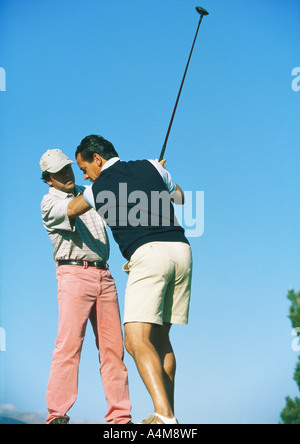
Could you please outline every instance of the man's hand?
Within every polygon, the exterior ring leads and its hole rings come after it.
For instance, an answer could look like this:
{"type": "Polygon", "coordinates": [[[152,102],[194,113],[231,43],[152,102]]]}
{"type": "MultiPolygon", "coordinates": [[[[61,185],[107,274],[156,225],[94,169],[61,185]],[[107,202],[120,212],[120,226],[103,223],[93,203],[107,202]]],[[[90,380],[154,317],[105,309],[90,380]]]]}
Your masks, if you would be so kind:
{"type": "Polygon", "coordinates": [[[165,165],[166,161],[166,159],[162,159],[160,162],[157,158],[156,160],[159,164],[160,163],[161,166],[166,169],[165,165]]]}
{"type": "Polygon", "coordinates": [[[67,211],[68,216],[71,220],[85,213],[91,209],[91,206],[90,206],[86,203],[82,194],[71,200],[68,206],[67,211]]]}

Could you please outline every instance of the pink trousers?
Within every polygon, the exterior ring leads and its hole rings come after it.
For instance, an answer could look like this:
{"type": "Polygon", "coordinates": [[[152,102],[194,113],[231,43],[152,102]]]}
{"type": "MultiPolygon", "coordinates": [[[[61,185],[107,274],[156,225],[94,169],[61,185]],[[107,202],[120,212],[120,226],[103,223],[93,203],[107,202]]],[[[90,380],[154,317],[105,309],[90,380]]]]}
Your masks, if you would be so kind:
{"type": "Polygon", "coordinates": [[[100,270],[92,267],[86,268],[80,266],[64,265],[57,268],[59,318],[58,334],[55,346],[47,391],[47,405],[49,413],[46,423],[48,424],[57,417],[63,417],[68,418],[67,413],[74,403],[77,397],[78,385],[78,373],[80,357],[88,319],[90,319],[96,339],[96,343],[99,350],[100,372],[108,409],[105,419],[108,424],[125,424],[131,420],[131,406],[128,387],[128,373],[123,361],[124,351],[117,292],[113,278],[108,270],[100,270]]]}

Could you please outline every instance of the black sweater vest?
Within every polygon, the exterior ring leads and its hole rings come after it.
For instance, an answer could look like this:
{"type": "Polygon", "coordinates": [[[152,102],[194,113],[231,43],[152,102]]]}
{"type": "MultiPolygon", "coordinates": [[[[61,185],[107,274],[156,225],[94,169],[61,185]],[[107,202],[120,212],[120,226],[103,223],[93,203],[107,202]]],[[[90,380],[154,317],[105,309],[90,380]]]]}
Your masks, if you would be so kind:
{"type": "Polygon", "coordinates": [[[128,260],[137,248],[147,243],[155,241],[166,242],[188,242],[184,234],[184,230],[178,223],[174,214],[174,209],[162,178],[154,166],[147,160],[125,162],[119,161],[103,171],[92,187],[97,211],[111,229],[115,240],[118,244],[122,254],[128,260]]]}

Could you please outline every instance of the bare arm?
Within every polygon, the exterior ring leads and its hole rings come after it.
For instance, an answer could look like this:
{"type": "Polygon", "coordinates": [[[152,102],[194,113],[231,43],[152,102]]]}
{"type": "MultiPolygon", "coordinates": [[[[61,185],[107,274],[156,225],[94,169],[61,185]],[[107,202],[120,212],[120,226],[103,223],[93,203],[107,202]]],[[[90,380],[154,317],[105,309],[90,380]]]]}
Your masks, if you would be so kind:
{"type": "Polygon", "coordinates": [[[172,194],[171,199],[172,202],[177,205],[184,205],[185,201],[185,198],[184,193],[180,187],[176,184],[176,190],[174,194],[172,194]]]}
{"type": "MultiPolygon", "coordinates": [[[[184,205],[185,201],[185,198],[184,193],[180,187],[176,183],[176,189],[175,193],[172,194],[171,200],[174,204],[179,205],[184,205]]],[[[164,159],[159,162],[165,169],[165,167],[166,159],[164,159]]]]}
{"type": "Polygon", "coordinates": [[[85,213],[91,209],[91,205],[90,207],[85,201],[83,195],[80,195],[75,198],[71,200],[68,206],[67,212],[69,219],[73,219],[85,213]]]}

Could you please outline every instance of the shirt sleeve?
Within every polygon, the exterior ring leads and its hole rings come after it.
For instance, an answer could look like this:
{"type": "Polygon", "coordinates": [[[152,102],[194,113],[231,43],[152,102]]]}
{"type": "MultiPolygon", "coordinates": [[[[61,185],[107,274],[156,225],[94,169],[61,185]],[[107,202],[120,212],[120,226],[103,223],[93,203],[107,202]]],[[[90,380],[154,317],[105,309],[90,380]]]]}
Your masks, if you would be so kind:
{"type": "Polygon", "coordinates": [[[86,203],[96,210],[96,208],[94,196],[92,188],[92,184],[91,186],[87,186],[84,191],[83,196],[86,203]]]}
{"type": "Polygon", "coordinates": [[[160,174],[163,180],[167,190],[171,196],[174,192],[175,192],[177,188],[175,183],[172,178],[170,173],[164,168],[162,166],[160,163],[154,160],[148,160],[157,170],[160,174]]]}
{"type": "Polygon", "coordinates": [[[71,221],[67,214],[67,210],[69,203],[72,199],[56,199],[52,197],[46,196],[43,200],[41,206],[42,217],[44,226],[49,233],[58,230],[75,231],[75,220],[71,221]]]}

